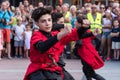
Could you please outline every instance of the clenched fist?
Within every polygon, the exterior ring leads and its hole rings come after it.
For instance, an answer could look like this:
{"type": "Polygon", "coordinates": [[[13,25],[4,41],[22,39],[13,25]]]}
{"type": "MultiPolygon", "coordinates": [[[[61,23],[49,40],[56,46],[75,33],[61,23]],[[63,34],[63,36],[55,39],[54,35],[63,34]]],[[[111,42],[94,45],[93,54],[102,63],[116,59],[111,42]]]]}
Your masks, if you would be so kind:
{"type": "Polygon", "coordinates": [[[59,40],[63,37],[70,33],[71,33],[72,27],[69,25],[65,25],[65,26],[57,35],[57,39],[59,40]]]}

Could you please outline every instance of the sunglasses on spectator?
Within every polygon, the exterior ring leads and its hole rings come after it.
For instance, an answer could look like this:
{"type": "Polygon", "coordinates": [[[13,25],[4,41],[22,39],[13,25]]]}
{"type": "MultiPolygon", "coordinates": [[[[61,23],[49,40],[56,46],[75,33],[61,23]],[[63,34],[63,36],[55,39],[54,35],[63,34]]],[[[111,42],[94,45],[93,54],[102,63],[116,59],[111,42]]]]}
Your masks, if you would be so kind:
{"type": "Polygon", "coordinates": [[[78,14],[84,14],[81,12],[75,12],[78,14]]]}
{"type": "Polygon", "coordinates": [[[104,7],[100,7],[100,9],[106,9],[104,7]]]}

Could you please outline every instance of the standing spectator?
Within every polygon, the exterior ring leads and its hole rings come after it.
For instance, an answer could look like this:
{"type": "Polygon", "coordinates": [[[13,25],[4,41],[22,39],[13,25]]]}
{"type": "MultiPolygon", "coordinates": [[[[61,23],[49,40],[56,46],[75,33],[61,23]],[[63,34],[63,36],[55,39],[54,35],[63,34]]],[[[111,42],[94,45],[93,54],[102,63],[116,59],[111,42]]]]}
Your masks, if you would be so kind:
{"type": "MultiPolygon", "coordinates": [[[[19,5],[19,8],[21,12],[21,16],[25,16],[25,18],[28,13],[27,9],[26,11],[24,5],[19,5]]],[[[29,9],[29,8],[28,7],[28,9],[29,9]]]]}
{"type": "Polygon", "coordinates": [[[17,17],[21,17],[21,12],[19,8],[20,7],[16,7],[15,12],[15,16],[17,17]]]}
{"type": "Polygon", "coordinates": [[[120,21],[120,8],[119,8],[115,10],[116,14],[116,17],[115,15],[114,19],[118,19],[119,23],[120,21]]]}
{"type": "Polygon", "coordinates": [[[108,9],[105,13],[105,19],[104,17],[102,23],[103,21],[102,29],[103,33],[102,31],[102,38],[101,42],[102,48],[103,52],[102,50],[103,58],[104,60],[106,56],[106,61],[107,60],[110,60],[111,46],[111,39],[110,34],[112,26],[112,18],[111,13],[108,9]],[[106,54],[107,54],[108,55],[106,55],[106,54]]]}
{"type": "MultiPolygon", "coordinates": [[[[11,5],[11,10],[13,13],[13,23],[11,24],[11,28],[15,26],[17,24],[17,20],[16,17],[17,17],[16,13],[15,9],[16,11],[15,7],[12,7],[11,5]]],[[[15,52],[14,43],[14,37],[12,33],[11,34],[11,56],[15,56],[15,52]]]]}
{"type": "Polygon", "coordinates": [[[65,3],[62,5],[62,11],[65,21],[66,24],[70,24],[72,18],[70,13],[69,10],[69,4],[65,3]]]}
{"type": "Polygon", "coordinates": [[[71,23],[73,29],[74,27],[74,26],[76,19],[76,13],[77,9],[75,5],[73,5],[70,7],[70,11],[72,16],[71,23]]]}
{"type": "Polygon", "coordinates": [[[43,2],[39,2],[38,5],[38,9],[40,7],[44,7],[44,6],[43,2]]]}
{"type": "Polygon", "coordinates": [[[26,58],[29,58],[29,54],[30,46],[30,40],[32,35],[31,26],[32,25],[27,24],[26,27],[26,31],[24,33],[24,43],[25,41],[24,49],[24,53],[26,58]]]}
{"type": "Polygon", "coordinates": [[[91,8],[89,7],[84,8],[86,9],[86,14],[91,13],[91,8]]]}
{"type": "Polygon", "coordinates": [[[19,17],[17,18],[17,22],[18,22],[16,26],[14,26],[12,30],[16,32],[14,33],[13,31],[14,39],[14,43],[15,51],[15,55],[16,59],[18,56],[18,52],[19,50],[19,54],[21,58],[23,57],[22,54],[22,48],[24,45],[23,36],[24,30],[25,32],[25,27],[22,23],[22,19],[23,18],[19,17]]]}
{"type": "Polygon", "coordinates": [[[27,13],[29,10],[29,4],[28,0],[24,0],[23,5],[24,5],[24,9],[27,13]]]}
{"type": "Polygon", "coordinates": [[[1,59],[2,56],[2,52],[4,40],[3,42],[3,33],[1,27],[0,30],[0,61],[2,58],[1,59]]]}
{"type": "Polygon", "coordinates": [[[97,28],[99,28],[101,31],[102,33],[102,22],[101,24],[102,20],[102,16],[100,12],[99,14],[97,11],[97,8],[95,4],[93,4],[92,7],[92,12],[87,14],[88,21],[89,19],[91,22],[90,28],[92,32],[93,31],[97,28]]]}
{"type": "Polygon", "coordinates": [[[55,8],[55,12],[60,12],[61,13],[62,12],[61,5],[59,4],[57,4],[55,8]]]}
{"type": "Polygon", "coordinates": [[[114,56],[113,59],[115,60],[119,60],[120,52],[120,42],[119,31],[120,33],[119,21],[118,20],[114,20],[113,22],[113,26],[110,36],[111,34],[112,40],[112,48],[114,52],[114,56]]]}
{"type": "MultiPolygon", "coordinates": [[[[73,4],[70,8],[71,18],[71,23],[73,29],[75,27],[76,15],[77,7],[74,5],[73,4]]],[[[69,44],[71,44],[70,48],[71,50],[71,59],[73,56],[73,50],[75,45],[75,41],[73,41],[69,44]]]]}
{"type": "Polygon", "coordinates": [[[0,23],[0,27],[4,28],[3,29],[3,36],[6,43],[7,51],[9,60],[10,58],[11,60],[11,51],[10,38],[10,29],[11,25],[13,22],[13,16],[12,12],[8,10],[8,4],[7,6],[6,2],[3,2],[1,6],[0,13],[0,20],[3,22],[0,23]]]}
{"type": "Polygon", "coordinates": [[[100,12],[102,15],[103,18],[105,15],[105,10],[106,10],[104,5],[102,4],[100,7],[100,12]]]}
{"type": "Polygon", "coordinates": [[[76,15],[77,16],[83,16],[84,15],[82,11],[81,10],[77,10],[76,15]]]}
{"type": "Polygon", "coordinates": [[[30,18],[34,9],[34,6],[33,5],[29,5],[29,14],[30,18]]]}
{"type": "MultiPolygon", "coordinates": [[[[97,28],[101,30],[99,31],[102,32],[102,15],[101,14],[97,12],[97,7],[94,3],[92,6],[92,12],[87,14],[87,17],[88,19],[91,23],[90,27],[91,31],[93,31],[97,28]]],[[[101,43],[101,34],[99,34],[99,36],[98,34],[94,40],[94,44],[96,47],[97,51],[99,51],[101,43]]]]}

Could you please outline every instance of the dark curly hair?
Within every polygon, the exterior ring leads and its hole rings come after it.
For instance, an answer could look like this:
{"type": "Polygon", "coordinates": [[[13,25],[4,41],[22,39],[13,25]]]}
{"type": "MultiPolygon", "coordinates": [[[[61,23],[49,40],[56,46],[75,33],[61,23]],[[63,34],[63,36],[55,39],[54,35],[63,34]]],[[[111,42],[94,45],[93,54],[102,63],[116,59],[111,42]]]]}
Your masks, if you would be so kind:
{"type": "Polygon", "coordinates": [[[61,17],[63,17],[63,14],[59,12],[55,12],[57,13],[52,13],[52,19],[54,23],[58,23],[57,22],[61,17]]]}
{"type": "Polygon", "coordinates": [[[36,9],[35,9],[32,14],[32,18],[35,22],[39,22],[37,21],[41,18],[40,17],[46,14],[50,14],[51,16],[50,10],[49,10],[45,8],[41,7],[36,9]]]}
{"type": "Polygon", "coordinates": [[[83,23],[83,19],[87,19],[86,16],[77,16],[76,18],[78,23],[84,24],[83,23]]]}

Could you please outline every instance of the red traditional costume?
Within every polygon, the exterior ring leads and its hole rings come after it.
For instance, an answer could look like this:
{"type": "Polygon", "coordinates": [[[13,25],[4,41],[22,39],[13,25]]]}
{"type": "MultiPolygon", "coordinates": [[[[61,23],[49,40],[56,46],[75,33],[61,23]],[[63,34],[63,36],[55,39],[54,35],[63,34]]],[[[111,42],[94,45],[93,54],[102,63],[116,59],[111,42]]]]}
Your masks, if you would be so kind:
{"type": "MultiPolygon", "coordinates": [[[[95,48],[93,44],[92,43],[93,38],[94,40],[94,36],[90,37],[89,37],[82,39],[82,45],[80,48],[79,46],[78,53],[83,60],[90,65],[93,69],[97,69],[101,68],[104,64],[103,60],[101,58],[95,48]]],[[[88,30],[87,32],[89,33],[91,31],[88,30]]]]}
{"type": "MultiPolygon", "coordinates": [[[[77,40],[79,39],[77,30],[75,29],[72,31],[73,32],[64,37],[54,45],[48,50],[45,52],[41,52],[39,51],[34,48],[34,44],[39,41],[45,41],[49,39],[39,31],[35,32],[32,36],[30,44],[31,44],[30,47],[30,58],[31,62],[29,66],[25,75],[25,76],[24,80],[29,80],[28,77],[29,75],[38,70],[45,70],[54,71],[52,72],[56,71],[60,72],[63,77],[62,73],[62,69],[61,67],[54,64],[52,59],[49,57],[52,56],[52,58],[55,60],[56,64],[59,60],[60,55],[61,55],[64,48],[64,45],[70,42],[71,41],[77,40]]],[[[57,35],[58,31],[55,31],[51,32],[52,35],[53,36],[57,35]]]]}

